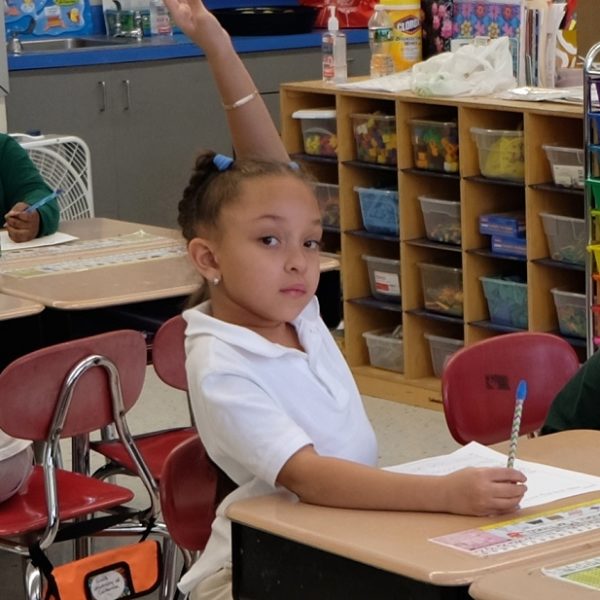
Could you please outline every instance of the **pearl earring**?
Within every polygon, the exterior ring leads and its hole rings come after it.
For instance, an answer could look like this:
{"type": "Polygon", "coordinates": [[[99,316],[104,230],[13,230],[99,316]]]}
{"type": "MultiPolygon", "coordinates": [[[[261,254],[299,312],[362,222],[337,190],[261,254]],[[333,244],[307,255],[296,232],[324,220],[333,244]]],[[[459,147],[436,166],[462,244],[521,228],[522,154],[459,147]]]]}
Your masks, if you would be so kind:
{"type": "Polygon", "coordinates": [[[215,276],[212,280],[213,285],[216,286],[220,283],[220,278],[217,276],[215,276]]]}

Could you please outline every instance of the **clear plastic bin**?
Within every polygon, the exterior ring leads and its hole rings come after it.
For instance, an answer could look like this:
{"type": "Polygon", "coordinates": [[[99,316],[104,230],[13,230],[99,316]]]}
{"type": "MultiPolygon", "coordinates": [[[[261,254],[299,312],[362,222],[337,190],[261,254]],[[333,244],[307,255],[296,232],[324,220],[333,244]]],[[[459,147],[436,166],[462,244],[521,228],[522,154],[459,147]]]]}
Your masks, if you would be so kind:
{"type": "Polygon", "coordinates": [[[581,148],[577,148],[547,145],[543,145],[552,170],[553,180],[556,185],[572,188],[584,188],[584,150],[581,148]]]}
{"type": "Polygon", "coordinates": [[[420,262],[418,264],[421,274],[425,309],[435,312],[461,317],[463,316],[463,300],[462,269],[428,263],[420,262]]]}
{"type": "Polygon", "coordinates": [[[558,288],[551,288],[552,292],[557,314],[559,325],[559,330],[562,335],[582,338],[586,338],[586,298],[585,294],[571,292],[558,288]]]}
{"type": "Polygon", "coordinates": [[[458,156],[459,152],[457,125],[452,121],[441,121],[426,119],[409,119],[414,158],[414,163],[416,168],[453,173],[459,172],[458,156]]]}
{"type": "Polygon", "coordinates": [[[480,276],[490,315],[490,320],[494,323],[521,329],[527,329],[528,325],[527,298],[527,284],[517,277],[493,276],[480,276]]]}
{"type": "Polygon", "coordinates": [[[523,131],[517,130],[501,130],[472,127],[470,131],[477,145],[480,170],[483,176],[495,179],[502,179],[520,182],[524,181],[523,131]]]}
{"type": "Polygon", "coordinates": [[[540,213],[549,248],[550,257],[555,260],[568,263],[584,265],[586,258],[587,235],[585,228],[585,219],[580,219],[546,213],[540,213]]]}
{"type": "Polygon", "coordinates": [[[460,202],[433,198],[422,195],[419,199],[423,215],[427,238],[434,241],[457,245],[461,245],[461,231],[460,202]]]}
{"type": "Polygon", "coordinates": [[[454,353],[464,346],[464,342],[457,339],[434,335],[428,333],[424,333],[425,338],[428,340],[429,344],[432,361],[433,370],[435,377],[441,377],[446,360],[454,353]]]}
{"type": "Polygon", "coordinates": [[[366,255],[362,255],[363,260],[367,263],[371,292],[374,297],[383,301],[400,302],[401,298],[400,277],[400,261],[392,259],[377,257],[366,255]]]}
{"type": "Polygon", "coordinates": [[[399,235],[399,200],[398,191],[373,188],[357,187],[353,189],[358,193],[363,223],[365,229],[370,232],[393,235],[399,235]]]}
{"type": "Polygon", "coordinates": [[[401,328],[397,327],[396,329],[379,329],[362,333],[367,343],[370,364],[373,366],[398,372],[404,372],[404,364],[403,341],[401,337],[401,328]]]}
{"type": "Polygon", "coordinates": [[[301,121],[305,153],[311,155],[333,157],[337,157],[337,140],[336,109],[325,108],[323,109],[307,109],[295,111],[292,115],[292,117],[301,121]]]}
{"type": "Polygon", "coordinates": [[[319,203],[322,219],[323,227],[340,228],[339,185],[326,183],[315,183],[315,194],[319,203]]]}
{"type": "Polygon", "coordinates": [[[396,120],[394,116],[377,113],[355,113],[350,115],[352,120],[357,159],[361,161],[389,165],[397,165],[396,120]]]}

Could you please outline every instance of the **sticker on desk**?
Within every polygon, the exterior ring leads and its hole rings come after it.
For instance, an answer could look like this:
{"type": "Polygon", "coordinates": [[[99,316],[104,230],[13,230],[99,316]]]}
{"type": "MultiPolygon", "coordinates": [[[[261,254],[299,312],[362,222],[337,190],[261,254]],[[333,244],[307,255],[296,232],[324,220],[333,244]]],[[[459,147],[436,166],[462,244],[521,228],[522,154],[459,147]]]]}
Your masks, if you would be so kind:
{"type": "Polygon", "coordinates": [[[596,556],[591,558],[555,567],[544,567],[541,570],[544,575],[548,576],[596,590],[600,590],[600,556],[596,556]]]}
{"type": "Polygon", "coordinates": [[[539,513],[477,528],[454,533],[430,539],[431,541],[481,557],[499,554],[551,541],[586,532],[600,529],[600,499],[539,513]]]}
{"type": "Polygon", "coordinates": [[[2,271],[2,275],[20,278],[29,278],[62,273],[68,273],[84,271],[106,267],[123,265],[184,256],[187,252],[184,246],[178,244],[167,247],[140,250],[129,252],[76,259],[7,270],[2,271]]]}

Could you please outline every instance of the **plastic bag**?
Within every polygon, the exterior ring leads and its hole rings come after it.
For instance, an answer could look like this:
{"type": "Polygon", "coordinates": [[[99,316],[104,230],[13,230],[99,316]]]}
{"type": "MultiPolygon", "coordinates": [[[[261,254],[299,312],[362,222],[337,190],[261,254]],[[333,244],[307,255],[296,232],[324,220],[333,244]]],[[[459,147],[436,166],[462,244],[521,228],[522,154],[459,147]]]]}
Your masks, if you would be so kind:
{"type": "Polygon", "coordinates": [[[411,76],[411,90],[420,96],[484,96],[515,87],[516,81],[513,75],[513,63],[508,37],[502,37],[490,40],[486,46],[477,46],[470,44],[463,46],[456,51],[440,54],[413,66],[411,76]]]}
{"type": "Polygon", "coordinates": [[[327,7],[334,3],[337,7],[337,15],[339,22],[340,28],[363,28],[367,27],[369,19],[378,0],[300,0],[301,5],[314,7],[319,9],[315,23],[315,27],[320,28],[327,28],[327,22],[329,17],[329,13],[327,7]]]}

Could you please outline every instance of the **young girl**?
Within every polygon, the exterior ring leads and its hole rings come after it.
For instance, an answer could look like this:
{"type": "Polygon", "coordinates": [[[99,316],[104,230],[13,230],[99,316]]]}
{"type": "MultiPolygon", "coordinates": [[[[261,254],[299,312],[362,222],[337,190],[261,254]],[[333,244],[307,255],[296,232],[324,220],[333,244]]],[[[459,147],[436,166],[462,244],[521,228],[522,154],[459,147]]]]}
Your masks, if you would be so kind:
{"type": "MultiPolygon", "coordinates": [[[[467,469],[442,477],[404,475],[376,469],[376,441],[349,368],[320,316],[315,292],[319,276],[320,211],[309,180],[287,162],[286,153],[274,141],[269,161],[250,159],[247,151],[236,161],[209,153],[198,157],[195,171],[180,203],[179,221],[194,265],[205,278],[210,298],[183,313],[188,325],[186,331],[187,373],[196,424],[209,455],[239,487],[220,504],[206,551],[181,581],[180,588],[195,600],[231,598],[231,559],[230,524],[225,515],[227,506],[238,499],[271,493],[295,494],[301,501],[329,506],[389,510],[440,511],[484,516],[516,510],[525,490],[523,474],[513,469],[467,469]]],[[[192,39],[219,37],[218,26],[198,0],[165,0],[176,21],[192,39]]],[[[264,107],[253,91],[248,77],[237,95],[223,98],[240,125],[261,114],[264,107]]],[[[216,61],[235,54],[226,40],[220,53],[216,41],[208,60],[216,61]]],[[[220,73],[219,88],[223,94],[227,77],[220,73]]],[[[230,63],[245,73],[240,62],[230,63]]]]}

